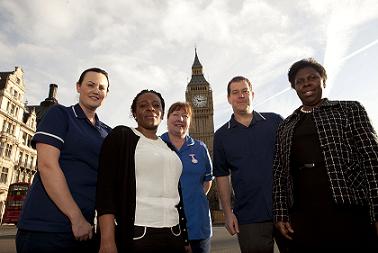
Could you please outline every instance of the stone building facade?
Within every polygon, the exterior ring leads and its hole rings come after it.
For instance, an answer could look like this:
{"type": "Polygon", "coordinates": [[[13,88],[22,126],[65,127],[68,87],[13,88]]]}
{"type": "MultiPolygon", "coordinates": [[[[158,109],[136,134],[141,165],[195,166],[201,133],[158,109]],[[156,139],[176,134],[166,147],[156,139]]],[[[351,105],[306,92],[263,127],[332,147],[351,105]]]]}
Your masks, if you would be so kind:
{"type": "MultiPolygon", "coordinates": [[[[31,140],[35,132],[37,123],[42,117],[44,113],[51,104],[48,97],[44,102],[48,99],[47,105],[42,103],[38,106],[28,106],[25,102],[25,95],[24,72],[20,67],[15,67],[15,71],[5,72],[0,72],[0,219],[2,218],[9,185],[18,182],[31,182],[36,171],[36,166],[37,154],[36,150],[31,147],[31,140]]],[[[50,91],[49,98],[51,93],[56,94],[57,86],[54,84],[50,86],[50,91]],[[53,93],[51,87],[56,88],[53,93]]],[[[57,103],[55,96],[53,102],[57,103]]]]}

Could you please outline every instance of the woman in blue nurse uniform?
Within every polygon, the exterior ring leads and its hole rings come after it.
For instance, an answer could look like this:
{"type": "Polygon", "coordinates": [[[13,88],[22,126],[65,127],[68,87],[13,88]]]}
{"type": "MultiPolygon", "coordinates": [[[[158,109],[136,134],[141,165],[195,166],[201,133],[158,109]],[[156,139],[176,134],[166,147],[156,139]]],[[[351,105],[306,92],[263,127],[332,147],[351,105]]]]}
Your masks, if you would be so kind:
{"type": "Polygon", "coordinates": [[[168,132],[163,134],[161,138],[168,143],[172,144],[176,149],[177,153],[181,160],[183,165],[183,172],[180,178],[184,205],[184,209],[187,220],[187,226],[190,245],[193,253],[210,253],[211,244],[210,239],[212,235],[212,230],[209,204],[206,195],[210,190],[213,178],[211,160],[206,145],[201,141],[191,138],[188,134],[188,130],[190,125],[192,114],[192,109],[189,103],[177,102],[169,107],[167,122],[168,128],[168,132]]]}

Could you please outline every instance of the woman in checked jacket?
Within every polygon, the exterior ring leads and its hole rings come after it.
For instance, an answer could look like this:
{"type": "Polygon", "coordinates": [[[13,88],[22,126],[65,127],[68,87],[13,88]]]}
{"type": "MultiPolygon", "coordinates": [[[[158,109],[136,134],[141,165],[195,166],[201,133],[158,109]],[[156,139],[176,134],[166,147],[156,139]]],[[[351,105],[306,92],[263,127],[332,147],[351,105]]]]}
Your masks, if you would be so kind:
{"type": "Polygon", "coordinates": [[[302,102],[302,106],[295,110],[281,125],[278,130],[274,166],[273,197],[273,208],[275,224],[282,234],[287,238],[290,252],[378,252],[378,139],[365,110],[359,102],[353,101],[331,101],[322,97],[327,77],[326,71],[322,65],[311,58],[299,61],[293,64],[289,70],[288,77],[299,98],[302,102]]]}

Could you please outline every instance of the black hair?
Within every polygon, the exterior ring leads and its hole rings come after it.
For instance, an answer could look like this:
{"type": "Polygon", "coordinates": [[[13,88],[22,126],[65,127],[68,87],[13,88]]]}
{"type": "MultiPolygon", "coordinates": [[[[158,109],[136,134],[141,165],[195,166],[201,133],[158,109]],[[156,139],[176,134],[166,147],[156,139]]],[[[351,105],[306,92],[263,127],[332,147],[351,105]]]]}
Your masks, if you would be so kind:
{"type": "Polygon", "coordinates": [[[132,102],[131,109],[131,115],[135,115],[136,111],[136,104],[139,97],[144,94],[148,93],[152,93],[159,97],[160,101],[161,101],[162,109],[163,114],[164,114],[165,108],[165,102],[163,98],[160,93],[153,90],[150,90],[146,89],[141,91],[134,97],[134,98],[132,102]]]}
{"type": "Polygon", "coordinates": [[[298,71],[302,69],[307,67],[311,67],[317,71],[323,79],[324,85],[327,79],[327,74],[325,68],[313,58],[306,58],[296,62],[289,68],[288,75],[288,79],[291,84],[291,87],[294,88],[295,86],[295,78],[298,71]]]}
{"type": "Polygon", "coordinates": [[[86,74],[86,73],[91,72],[101,73],[102,74],[106,76],[108,82],[107,91],[108,93],[110,84],[109,80],[108,73],[104,70],[100,68],[94,67],[95,68],[90,68],[83,71],[80,76],[78,82],[77,80],[77,84],[81,85],[83,81],[86,74]]]}
{"type": "Polygon", "coordinates": [[[231,83],[235,82],[239,82],[243,81],[247,82],[249,86],[251,91],[252,91],[252,85],[250,81],[246,78],[242,76],[236,76],[232,78],[229,82],[227,86],[227,95],[230,96],[231,91],[230,87],[231,83]]]}

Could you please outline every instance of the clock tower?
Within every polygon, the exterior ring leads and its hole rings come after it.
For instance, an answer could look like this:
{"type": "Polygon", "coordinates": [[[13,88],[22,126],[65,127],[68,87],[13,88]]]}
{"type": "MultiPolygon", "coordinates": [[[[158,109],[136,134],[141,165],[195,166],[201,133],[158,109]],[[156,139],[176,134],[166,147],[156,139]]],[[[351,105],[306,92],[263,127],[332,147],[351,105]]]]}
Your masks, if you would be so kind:
{"type": "Polygon", "coordinates": [[[209,84],[205,78],[203,74],[203,69],[201,64],[198,58],[196,48],[194,62],[192,66],[192,76],[190,81],[187,86],[186,91],[186,101],[191,104],[193,110],[193,114],[191,123],[189,131],[190,136],[196,139],[200,140],[204,142],[208,148],[209,152],[212,158],[213,150],[213,137],[214,133],[213,114],[213,100],[212,91],[209,84]]]}

